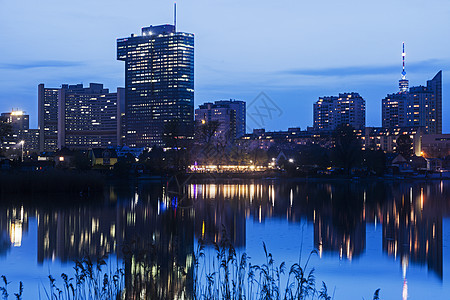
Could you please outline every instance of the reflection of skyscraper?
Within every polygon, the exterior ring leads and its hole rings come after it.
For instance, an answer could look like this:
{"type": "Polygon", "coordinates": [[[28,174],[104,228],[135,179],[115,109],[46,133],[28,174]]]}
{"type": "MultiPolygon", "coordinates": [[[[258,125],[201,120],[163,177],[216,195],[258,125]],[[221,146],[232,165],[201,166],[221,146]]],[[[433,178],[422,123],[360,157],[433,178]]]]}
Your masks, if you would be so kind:
{"type": "Polygon", "coordinates": [[[21,247],[22,243],[22,237],[28,230],[28,220],[29,216],[27,211],[24,210],[23,206],[18,207],[14,207],[0,210],[0,255],[6,252],[11,246],[16,247],[21,247]]]}
{"type": "Polygon", "coordinates": [[[366,246],[366,230],[365,207],[361,205],[361,194],[357,188],[348,184],[346,185],[329,187],[329,201],[325,206],[318,209],[314,216],[314,244],[320,255],[324,252],[337,252],[342,260],[343,257],[351,259],[362,254],[366,246]]]}
{"type": "Polygon", "coordinates": [[[332,219],[323,218],[319,215],[314,223],[314,245],[316,249],[318,249],[320,256],[324,252],[335,252],[339,253],[340,258],[346,258],[351,259],[362,254],[365,248],[366,226],[365,222],[359,222],[355,228],[348,232],[343,232],[333,224],[332,219]]]}
{"type": "Polygon", "coordinates": [[[429,197],[421,187],[420,191],[411,189],[410,191],[405,191],[401,196],[402,202],[391,201],[385,210],[386,215],[383,221],[383,250],[390,255],[407,259],[412,262],[422,264],[427,264],[428,268],[441,277],[443,274],[443,256],[442,249],[443,245],[442,236],[442,214],[440,205],[434,207],[426,202],[432,201],[432,198],[439,199],[439,197],[429,197]]]}
{"type": "Polygon", "coordinates": [[[120,237],[120,229],[117,225],[117,212],[115,208],[93,207],[82,207],[78,208],[71,208],[41,211],[38,215],[38,262],[41,263],[45,260],[57,258],[63,261],[69,261],[83,258],[86,255],[92,258],[99,257],[111,253],[115,253],[120,246],[117,242],[120,237]]]}
{"type": "Polygon", "coordinates": [[[207,243],[220,243],[226,235],[235,248],[245,247],[246,243],[246,227],[244,194],[249,191],[243,185],[227,184],[212,185],[206,189],[207,185],[195,185],[195,195],[191,195],[197,198],[195,209],[195,229],[196,237],[207,243]]]}
{"type": "Polygon", "coordinates": [[[192,138],[194,115],[194,36],[190,33],[177,32],[174,25],[161,25],[142,28],[142,35],[119,39],[117,41],[117,59],[125,61],[126,133],[126,145],[134,147],[145,147],[163,144],[164,129],[168,122],[177,122],[177,138],[186,139],[192,138]]]}
{"type": "Polygon", "coordinates": [[[56,209],[41,209],[37,211],[38,221],[38,262],[42,264],[43,260],[56,259],[63,261],[79,260],[87,256],[93,261],[97,258],[109,254],[116,255],[123,260],[125,268],[125,280],[127,284],[132,284],[132,288],[127,288],[127,299],[133,299],[135,294],[146,293],[147,298],[153,299],[153,295],[160,295],[155,299],[180,299],[182,294],[189,300],[193,285],[187,281],[192,278],[194,234],[194,214],[192,208],[183,209],[167,205],[163,211],[159,206],[161,203],[158,199],[172,200],[162,193],[162,187],[158,185],[151,185],[147,190],[145,186],[134,187],[126,191],[116,190],[111,186],[111,198],[116,198],[117,203],[113,205],[83,205],[76,207],[60,207],[56,209]]]}
{"type": "Polygon", "coordinates": [[[141,299],[143,295],[145,299],[191,299],[193,285],[191,281],[193,274],[194,230],[194,213],[193,208],[174,207],[170,198],[165,194],[155,197],[150,197],[145,192],[135,196],[135,200],[148,198],[159,199],[157,203],[149,203],[143,200],[136,206],[126,211],[126,221],[123,225],[124,231],[124,250],[123,257],[125,264],[125,278],[127,290],[126,299],[141,299]]]}

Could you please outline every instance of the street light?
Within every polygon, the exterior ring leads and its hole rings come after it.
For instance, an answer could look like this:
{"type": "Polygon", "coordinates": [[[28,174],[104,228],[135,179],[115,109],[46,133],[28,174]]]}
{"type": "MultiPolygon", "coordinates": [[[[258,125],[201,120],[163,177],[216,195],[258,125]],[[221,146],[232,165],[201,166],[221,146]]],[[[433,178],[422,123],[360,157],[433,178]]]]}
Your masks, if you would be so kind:
{"type": "Polygon", "coordinates": [[[20,141],[21,147],[21,162],[23,162],[23,149],[25,141],[23,140],[20,141]]]}

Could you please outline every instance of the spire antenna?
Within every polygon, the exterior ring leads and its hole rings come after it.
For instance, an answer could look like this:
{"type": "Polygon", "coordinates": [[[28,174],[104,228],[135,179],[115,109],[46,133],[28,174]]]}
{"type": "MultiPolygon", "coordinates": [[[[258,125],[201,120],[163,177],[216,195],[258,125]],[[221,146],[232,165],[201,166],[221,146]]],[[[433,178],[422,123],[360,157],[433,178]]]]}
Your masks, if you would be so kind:
{"type": "Polygon", "coordinates": [[[174,1],[174,23],[175,31],[176,31],[177,15],[176,1],[175,3],[174,1]]]}
{"type": "Polygon", "coordinates": [[[399,84],[400,92],[407,92],[409,87],[409,82],[406,78],[405,63],[405,55],[406,57],[405,50],[405,44],[403,41],[402,48],[402,73],[401,80],[399,80],[399,84]]]}
{"type": "Polygon", "coordinates": [[[403,64],[402,79],[406,79],[405,63],[405,55],[406,57],[405,50],[405,44],[403,41],[403,45],[402,58],[403,64]]]}

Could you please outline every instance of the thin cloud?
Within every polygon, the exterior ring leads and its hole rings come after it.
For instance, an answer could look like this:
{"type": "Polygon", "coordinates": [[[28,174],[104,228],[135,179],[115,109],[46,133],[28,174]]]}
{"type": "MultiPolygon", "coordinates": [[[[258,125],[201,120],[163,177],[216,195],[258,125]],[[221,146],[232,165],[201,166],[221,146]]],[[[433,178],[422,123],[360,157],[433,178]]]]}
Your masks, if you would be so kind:
{"type": "MultiPolygon", "coordinates": [[[[381,75],[397,73],[401,73],[401,65],[387,65],[383,66],[360,66],[344,67],[332,68],[310,69],[292,69],[281,71],[282,74],[294,75],[311,76],[347,76],[370,75],[381,75]]],[[[413,63],[409,63],[407,66],[407,71],[411,73],[415,73],[431,71],[438,71],[450,65],[448,61],[434,59],[413,63]]]]}
{"type": "Polygon", "coordinates": [[[0,63],[0,69],[7,70],[22,70],[38,68],[57,68],[76,67],[85,65],[85,63],[83,62],[71,61],[66,61],[52,60],[50,61],[36,61],[17,63],[0,63]]]}

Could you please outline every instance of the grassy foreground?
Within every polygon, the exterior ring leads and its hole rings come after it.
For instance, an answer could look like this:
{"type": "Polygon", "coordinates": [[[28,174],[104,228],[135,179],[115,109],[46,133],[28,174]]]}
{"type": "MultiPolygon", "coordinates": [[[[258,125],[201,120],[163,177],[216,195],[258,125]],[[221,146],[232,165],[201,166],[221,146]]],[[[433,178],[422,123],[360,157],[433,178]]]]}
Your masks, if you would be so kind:
{"type": "MultiPolygon", "coordinates": [[[[240,300],[265,299],[304,300],[308,299],[329,300],[334,299],[323,281],[317,288],[314,269],[307,266],[311,255],[317,255],[313,250],[304,264],[296,263],[288,268],[284,262],[276,266],[273,255],[268,252],[264,243],[265,263],[261,265],[252,265],[249,256],[245,253],[238,256],[233,246],[227,241],[214,245],[215,250],[213,258],[207,259],[205,253],[205,246],[203,242],[199,241],[191,266],[184,266],[174,265],[169,280],[162,276],[163,272],[156,263],[161,260],[157,252],[146,251],[145,259],[137,263],[135,254],[131,255],[134,261],[131,270],[124,266],[117,268],[111,268],[107,263],[105,257],[94,261],[87,257],[79,261],[75,261],[73,278],[64,273],[57,279],[50,275],[48,285],[39,288],[36,299],[67,300],[105,299],[183,299],[240,300]],[[176,290],[171,289],[167,282],[176,287],[176,290]],[[132,272],[127,273],[126,269],[132,272]]],[[[22,299],[24,286],[20,281],[18,292],[11,295],[7,291],[10,285],[5,276],[1,276],[0,292],[2,299],[22,299]]],[[[373,295],[374,300],[379,300],[379,288],[373,295]]]]}

